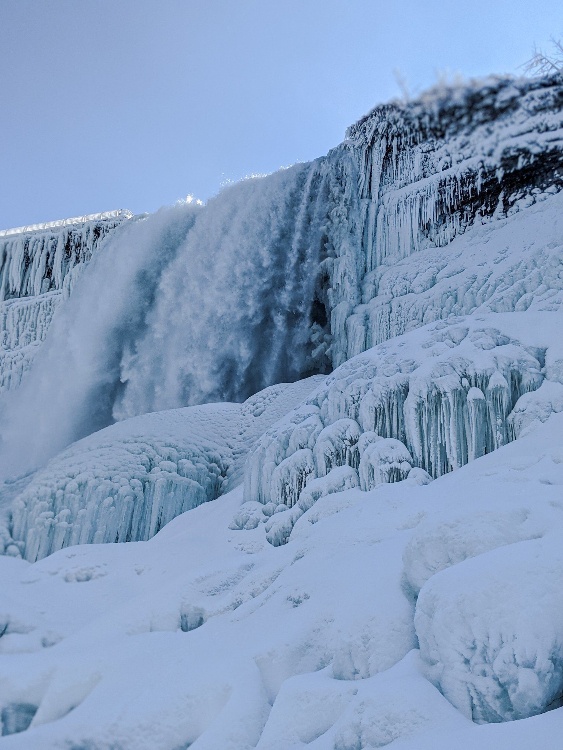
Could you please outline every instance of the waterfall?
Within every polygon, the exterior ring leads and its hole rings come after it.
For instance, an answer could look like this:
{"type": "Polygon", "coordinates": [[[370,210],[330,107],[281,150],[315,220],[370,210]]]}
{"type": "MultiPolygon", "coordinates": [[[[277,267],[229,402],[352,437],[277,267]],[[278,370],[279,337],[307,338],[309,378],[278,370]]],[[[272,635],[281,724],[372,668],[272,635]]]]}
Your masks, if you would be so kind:
{"type": "Polygon", "coordinates": [[[20,388],[3,396],[2,475],[8,476],[35,468],[70,443],[117,420],[152,411],[216,401],[240,401],[275,382],[289,382],[328,368],[326,336],[312,312],[322,235],[326,222],[326,181],[321,162],[285,169],[267,178],[249,180],[228,188],[204,207],[189,202],[123,223],[107,238],[76,283],[68,301],[58,309],[45,340],[20,388]]]}
{"type": "MultiPolygon", "coordinates": [[[[537,261],[528,254],[529,230],[520,228],[523,263],[517,253],[497,256],[492,250],[475,250],[489,241],[484,226],[550,198],[563,187],[561,152],[550,145],[563,128],[559,82],[548,79],[525,82],[493,80],[486,85],[430,94],[416,102],[380,106],[348,130],[345,142],[321,159],[229,187],[202,207],[187,202],[146,217],[130,218],[106,234],[63,305],[64,287],[82,256],[68,240],[73,227],[58,226],[59,244],[35,240],[36,250],[25,240],[6,236],[0,266],[1,289],[8,298],[0,319],[7,342],[15,325],[22,329],[15,338],[30,342],[25,351],[0,351],[4,375],[0,388],[20,388],[1,395],[2,476],[32,469],[76,439],[119,420],[152,411],[219,401],[241,401],[272,384],[327,372],[370,347],[435,320],[472,312],[479,307],[509,311],[530,304],[528,296],[540,288],[559,289],[562,284],[547,241],[537,261]],[[29,296],[37,316],[29,316],[21,298],[29,296]],[[550,118],[550,138],[541,139],[547,114],[550,118]],[[60,295],[40,302],[41,294],[60,295]],[[534,266],[546,266],[543,276],[534,266]]],[[[469,444],[450,445],[447,467],[463,464],[466,454],[483,450],[472,437],[469,444]]],[[[394,412],[384,416],[400,428],[403,393],[393,388],[394,412]]],[[[436,391],[435,413],[457,415],[458,409],[436,391]]],[[[362,408],[366,413],[387,397],[374,391],[362,408]]],[[[487,394],[487,408],[501,409],[494,394],[487,394]]],[[[495,433],[499,446],[507,436],[495,433]]]]}

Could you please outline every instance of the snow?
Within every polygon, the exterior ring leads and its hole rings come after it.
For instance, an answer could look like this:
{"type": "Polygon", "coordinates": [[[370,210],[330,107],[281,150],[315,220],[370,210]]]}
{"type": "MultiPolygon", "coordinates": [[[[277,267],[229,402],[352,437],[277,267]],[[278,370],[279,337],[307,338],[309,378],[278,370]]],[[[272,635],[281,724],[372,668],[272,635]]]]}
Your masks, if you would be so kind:
{"type": "MultiPolygon", "coordinates": [[[[561,499],[560,415],[554,415],[530,434],[428,485],[384,484],[367,493],[354,488],[322,496],[300,517],[287,545],[273,547],[264,537],[263,524],[243,531],[227,528],[242,500],[241,488],[174,519],[150,541],[117,545],[86,545],[62,550],[32,565],[20,559],[0,558],[5,621],[12,627],[0,641],[3,706],[38,706],[29,730],[1,738],[4,747],[62,747],[65,742],[118,743],[124,748],[178,747],[191,742],[201,747],[276,748],[307,742],[320,749],[376,745],[396,738],[417,748],[440,746],[442,735],[467,737],[467,747],[481,746],[469,720],[449,703],[425,676],[442,685],[433,672],[436,660],[425,639],[435,643],[449,700],[476,684],[481,707],[500,693],[496,676],[525,715],[552,700],[557,683],[558,565],[563,506],[561,499]],[[490,678],[479,678],[480,661],[471,673],[460,656],[469,613],[489,637],[490,678]],[[417,603],[403,582],[413,551],[426,539],[440,560],[416,580],[422,587],[417,603]],[[515,657],[496,661],[495,642],[515,657]],[[550,663],[555,665],[552,678],[541,680],[550,663]],[[515,595],[523,600],[520,609],[510,607],[515,595]],[[523,464],[534,467],[521,482],[523,464]],[[417,625],[421,650],[417,649],[413,623],[417,625]]],[[[517,747],[509,722],[506,733],[494,734],[497,749],[517,747]]],[[[536,730],[555,738],[552,712],[536,730]]]]}
{"type": "MultiPolygon", "coordinates": [[[[17,283],[2,304],[2,435],[4,525],[0,534],[0,750],[82,748],[101,750],[251,750],[368,750],[389,745],[398,750],[529,750],[540,745],[558,748],[563,727],[563,551],[563,408],[561,154],[563,143],[561,80],[491,81],[450,90],[438,89],[413,103],[380,107],[349,129],[346,141],[325,158],[228,189],[205,207],[183,204],[115,227],[89,260],[52,265],[61,284],[37,267],[27,276],[21,247],[12,243],[9,258],[17,283]]],[[[66,223],[33,231],[34,238],[77,230],[66,223]]],[[[37,243],[37,264],[52,256],[37,243]]],[[[20,243],[17,233],[0,241],[20,243]]]]}

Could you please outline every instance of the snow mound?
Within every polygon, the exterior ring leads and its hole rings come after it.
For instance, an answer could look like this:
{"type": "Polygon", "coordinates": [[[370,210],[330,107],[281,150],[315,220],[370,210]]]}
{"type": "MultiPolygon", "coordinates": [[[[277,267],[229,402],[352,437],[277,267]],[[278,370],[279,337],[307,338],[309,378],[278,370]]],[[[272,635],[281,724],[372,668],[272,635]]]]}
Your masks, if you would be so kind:
{"type": "Polygon", "coordinates": [[[262,431],[307,395],[318,382],[318,378],[311,378],[294,384],[279,384],[257,394],[243,404],[213,404],[148,414],[115,424],[72,445],[38,472],[12,504],[11,536],[2,537],[3,549],[10,552],[19,548],[28,560],[37,560],[61,548],[76,544],[148,540],[174,517],[222,494],[240,477],[247,452],[262,431]]]}
{"type": "Polygon", "coordinates": [[[436,574],[422,588],[417,603],[415,621],[422,657],[426,665],[428,676],[454,705],[468,717],[479,723],[523,719],[561,705],[563,698],[563,597],[560,584],[563,573],[563,538],[559,532],[544,539],[525,541],[490,551],[436,574]]]}
{"type": "Polygon", "coordinates": [[[219,495],[232,457],[231,445],[240,409],[237,405],[224,404],[189,408],[149,414],[112,426],[79,441],[54,459],[39,473],[13,503],[11,535],[21,545],[28,560],[36,560],[66,546],[77,544],[144,540],[152,536],[175,516],[219,495]]]}

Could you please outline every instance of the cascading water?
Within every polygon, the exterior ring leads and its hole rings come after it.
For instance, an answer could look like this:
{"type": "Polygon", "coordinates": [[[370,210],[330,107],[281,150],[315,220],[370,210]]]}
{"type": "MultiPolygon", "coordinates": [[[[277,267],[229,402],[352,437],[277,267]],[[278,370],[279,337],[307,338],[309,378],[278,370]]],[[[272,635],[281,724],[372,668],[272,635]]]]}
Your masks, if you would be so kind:
{"type": "Polygon", "coordinates": [[[263,180],[249,180],[224,191],[204,208],[188,202],[124,224],[109,237],[81,278],[67,303],[59,310],[44,345],[20,389],[6,396],[3,435],[3,476],[35,468],[71,442],[122,418],[157,410],[216,401],[241,401],[272,383],[295,380],[328,367],[326,334],[311,316],[322,233],[327,220],[326,179],[321,165],[315,163],[284,170],[263,180]]]}
{"type": "Polygon", "coordinates": [[[157,410],[216,401],[241,401],[274,382],[293,381],[327,366],[322,356],[312,357],[310,317],[318,263],[318,237],[326,208],[319,182],[319,167],[314,164],[287,169],[261,180],[246,181],[226,190],[202,210],[179,252],[161,277],[156,303],[144,335],[136,338],[122,360],[121,379],[124,385],[113,409],[117,419],[157,410]]]}

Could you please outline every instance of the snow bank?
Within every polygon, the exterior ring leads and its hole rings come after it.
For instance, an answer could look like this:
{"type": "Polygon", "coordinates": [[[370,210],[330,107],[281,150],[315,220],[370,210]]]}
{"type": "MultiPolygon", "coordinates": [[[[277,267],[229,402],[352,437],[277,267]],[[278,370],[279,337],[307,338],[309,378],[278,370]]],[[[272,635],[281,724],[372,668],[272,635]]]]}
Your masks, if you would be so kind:
{"type": "Polygon", "coordinates": [[[560,705],[563,692],[563,635],[561,628],[563,601],[560,584],[563,571],[562,536],[556,533],[546,539],[521,542],[500,548],[466,561],[433,576],[423,587],[418,598],[415,621],[421,652],[429,677],[452,703],[469,718],[480,723],[523,719],[560,705]]]}

